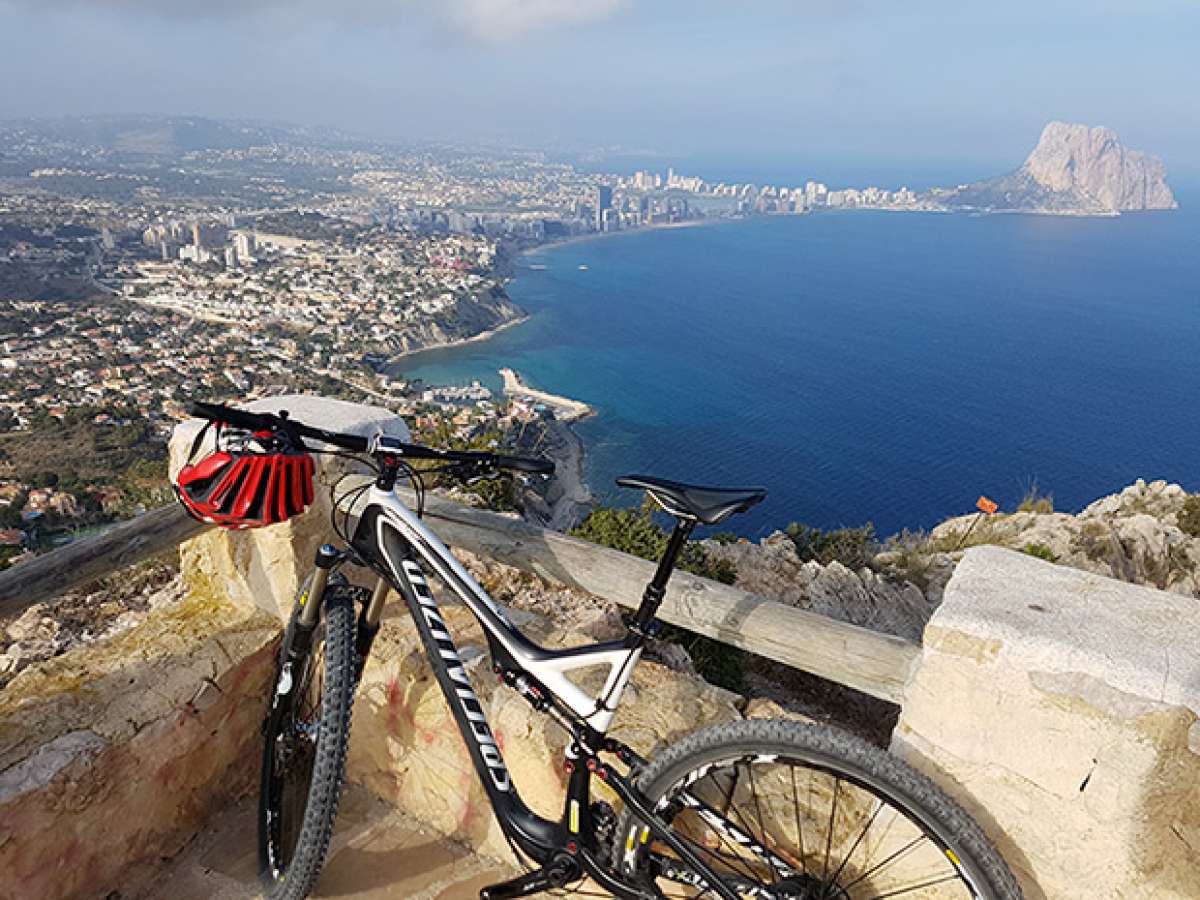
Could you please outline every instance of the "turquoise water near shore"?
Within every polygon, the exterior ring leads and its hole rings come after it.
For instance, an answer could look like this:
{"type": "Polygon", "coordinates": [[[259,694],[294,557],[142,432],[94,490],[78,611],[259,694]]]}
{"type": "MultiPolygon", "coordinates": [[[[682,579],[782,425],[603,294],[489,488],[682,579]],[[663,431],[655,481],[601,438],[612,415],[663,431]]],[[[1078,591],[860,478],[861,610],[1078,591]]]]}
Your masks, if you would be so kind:
{"type": "Polygon", "coordinates": [[[415,355],[400,361],[404,375],[450,384],[477,378],[499,388],[498,368],[510,365],[534,387],[586,401],[598,414],[576,426],[588,449],[586,475],[597,496],[612,503],[636,500],[611,485],[615,475],[635,471],[700,482],[763,485],[771,492],[766,504],[728,523],[739,533],[758,537],[794,520],[825,527],[873,522],[881,533],[931,526],[948,515],[970,510],[980,493],[1011,506],[1035,483],[1071,511],[1138,478],[1164,478],[1200,489],[1200,216],[1182,211],[1132,214],[1113,219],[838,212],[633,233],[539,250],[521,259],[509,294],[532,314],[531,320],[483,342],[415,355]]]}

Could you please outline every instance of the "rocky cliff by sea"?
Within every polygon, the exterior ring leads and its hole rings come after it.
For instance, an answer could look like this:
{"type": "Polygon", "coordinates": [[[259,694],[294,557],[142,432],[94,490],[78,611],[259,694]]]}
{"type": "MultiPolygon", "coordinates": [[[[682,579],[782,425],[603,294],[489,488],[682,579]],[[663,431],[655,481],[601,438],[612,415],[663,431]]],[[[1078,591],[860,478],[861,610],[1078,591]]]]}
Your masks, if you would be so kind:
{"type": "Polygon", "coordinates": [[[1003,546],[1056,563],[1124,581],[1200,598],[1200,495],[1189,495],[1179,484],[1139,480],[1117,493],[1098,499],[1077,514],[1054,511],[1049,498],[1037,498],[1016,511],[991,515],[971,514],[949,518],[928,533],[904,533],[868,550],[856,543],[847,559],[807,559],[791,536],[779,531],[756,544],[745,540],[730,543],[704,542],[709,555],[736,565],[738,586],[777,601],[920,643],[926,622],[940,603],[945,586],[967,548],[986,544],[1003,546]]]}
{"type": "Polygon", "coordinates": [[[969,211],[1004,212],[1033,212],[1066,215],[1117,215],[1124,211],[1175,209],[1178,205],[1166,180],[1165,166],[1160,158],[1123,146],[1115,132],[1106,127],[1052,122],[1046,125],[1038,143],[1020,168],[1014,172],[951,189],[934,189],[928,196],[942,206],[969,211]]]}

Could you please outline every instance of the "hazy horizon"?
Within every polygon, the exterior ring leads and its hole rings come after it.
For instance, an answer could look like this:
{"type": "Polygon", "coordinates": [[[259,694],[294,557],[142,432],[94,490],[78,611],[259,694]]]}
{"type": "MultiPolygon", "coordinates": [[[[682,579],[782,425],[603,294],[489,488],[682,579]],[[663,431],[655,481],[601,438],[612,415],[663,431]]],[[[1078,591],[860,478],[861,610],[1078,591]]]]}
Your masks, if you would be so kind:
{"type": "Polygon", "coordinates": [[[1051,118],[1112,126],[1126,145],[1163,157],[1172,179],[1193,183],[1200,175],[1200,111],[1192,90],[1199,73],[1192,50],[1200,37],[1200,9],[1181,0],[1015,3],[1001,9],[968,9],[940,0],[898,11],[883,3],[759,0],[735,11],[717,2],[668,0],[362,0],[345,9],[310,0],[270,0],[251,9],[223,0],[164,6],[144,0],[0,0],[0,78],[19,87],[0,96],[0,119],[90,114],[151,114],[260,119],[335,128],[394,141],[492,143],[540,149],[572,159],[607,147],[604,167],[621,171],[656,159],[688,165],[710,178],[809,173],[843,181],[897,178],[919,185],[997,174],[1019,165],[1051,118]]]}

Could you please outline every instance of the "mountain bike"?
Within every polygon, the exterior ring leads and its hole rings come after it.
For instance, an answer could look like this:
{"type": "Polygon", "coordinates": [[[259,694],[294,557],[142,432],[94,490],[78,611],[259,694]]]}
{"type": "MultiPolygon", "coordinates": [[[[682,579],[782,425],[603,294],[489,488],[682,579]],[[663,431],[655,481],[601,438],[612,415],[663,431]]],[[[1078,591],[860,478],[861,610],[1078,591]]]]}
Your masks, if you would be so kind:
{"type": "Polygon", "coordinates": [[[265,725],[259,815],[260,862],[267,896],[273,900],[300,900],[314,888],[330,842],[343,780],[354,690],[379,629],[385,598],[395,590],[408,609],[501,829],[527,871],[479,892],[482,900],[495,900],[580,888],[630,900],[694,897],[776,900],[849,900],[902,896],[1019,899],[1021,892],[1005,864],[974,821],[927,779],[874,745],[832,728],[779,720],[744,720],[700,729],[649,761],[608,733],[634,669],[658,627],[656,616],[675,565],[695,526],[715,524],[762,501],[761,489],[709,488],[636,475],[617,482],[646,492],[676,521],[670,539],[635,613],[624,617],[624,636],[607,642],[561,650],[543,648],[525,636],[422,520],[424,489],[414,461],[431,461],[437,471],[468,479],[506,472],[550,474],[548,460],[476,451],[438,451],[383,434],[368,437],[330,432],[274,414],[259,414],[211,404],[194,404],[193,414],[256,434],[318,440],[369,462],[376,474],[335,508],[333,528],[341,543],[322,545],[284,633],[265,725]],[[473,612],[485,632],[494,673],[540,712],[553,717],[570,735],[563,762],[566,784],[563,811],[556,821],[537,816],[521,799],[425,573],[431,572],[473,612]],[[595,697],[570,681],[570,673],[598,665],[607,667],[607,678],[595,697]],[[347,563],[366,567],[379,577],[374,590],[353,587],[338,570],[347,563]],[[402,503],[395,488],[401,477],[413,481],[416,511],[402,503]],[[619,808],[592,796],[597,780],[611,789],[619,808]]]}

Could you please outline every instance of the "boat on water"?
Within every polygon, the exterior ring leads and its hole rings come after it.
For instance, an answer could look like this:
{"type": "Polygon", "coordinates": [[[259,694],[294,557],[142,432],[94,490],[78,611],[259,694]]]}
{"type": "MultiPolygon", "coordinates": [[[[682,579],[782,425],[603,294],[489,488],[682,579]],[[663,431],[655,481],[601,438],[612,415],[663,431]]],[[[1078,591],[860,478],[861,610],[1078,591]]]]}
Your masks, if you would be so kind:
{"type": "Polygon", "coordinates": [[[589,266],[585,264],[580,264],[577,268],[581,271],[585,271],[589,269],[589,266]]]}
{"type": "Polygon", "coordinates": [[[532,270],[544,270],[548,267],[544,264],[531,264],[527,267],[532,270]]]}

